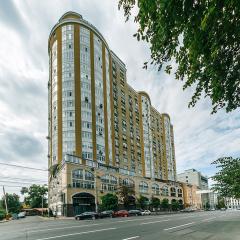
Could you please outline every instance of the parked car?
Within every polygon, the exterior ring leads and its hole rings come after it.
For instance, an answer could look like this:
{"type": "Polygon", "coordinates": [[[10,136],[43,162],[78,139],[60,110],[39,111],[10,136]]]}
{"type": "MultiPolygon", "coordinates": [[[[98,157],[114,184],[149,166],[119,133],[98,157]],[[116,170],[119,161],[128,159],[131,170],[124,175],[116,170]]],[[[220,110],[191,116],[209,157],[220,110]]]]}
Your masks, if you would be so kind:
{"type": "Polygon", "coordinates": [[[143,210],[142,212],[141,210],[141,215],[151,215],[151,211],[149,210],[143,210]]]}
{"type": "Polygon", "coordinates": [[[26,212],[21,212],[18,214],[18,218],[25,218],[26,216],[26,212]]]}
{"type": "Polygon", "coordinates": [[[99,218],[112,217],[114,212],[111,210],[106,210],[108,211],[104,211],[100,213],[99,214],[99,218]]]}
{"type": "Polygon", "coordinates": [[[126,210],[120,210],[118,211],[113,213],[113,217],[129,217],[129,212],[126,210]]]}
{"type": "Polygon", "coordinates": [[[181,212],[189,212],[187,213],[192,212],[196,211],[192,208],[189,207],[181,210],[179,211],[181,212]]]}
{"type": "Polygon", "coordinates": [[[130,210],[129,213],[130,216],[141,216],[142,215],[140,210],[130,210]]]}
{"type": "Polygon", "coordinates": [[[17,213],[13,213],[12,216],[12,220],[18,220],[19,218],[17,213]]]}
{"type": "Polygon", "coordinates": [[[76,221],[77,220],[92,219],[94,220],[95,219],[99,218],[99,215],[97,213],[93,212],[85,212],[83,213],[75,216],[76,221]]]}

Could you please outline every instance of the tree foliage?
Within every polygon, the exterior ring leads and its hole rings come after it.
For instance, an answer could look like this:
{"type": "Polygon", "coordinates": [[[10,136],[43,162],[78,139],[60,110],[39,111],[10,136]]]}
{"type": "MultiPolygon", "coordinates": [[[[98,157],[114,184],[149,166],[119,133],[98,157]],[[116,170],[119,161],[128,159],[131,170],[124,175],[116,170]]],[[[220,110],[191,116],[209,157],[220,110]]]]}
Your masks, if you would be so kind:
{"type": "Polygon", "coordinates": [[[43,201],[43,207],[47,207],[47,200],[46,195],[48,191],[48,190],[44,184],[43,186],[32,184],[29,188],[23,187],[21,190],[21,194],[26,196],[24,198],[24,203],[31,206],[31,208],[41,208],[42,206],[42,199],[43,201]]]}
{"type": "MultiPolygon", "coordinates": [[[[15,193],[11,194],[6,193],[7,205],[9,213],[19,213],[19,212],[21,209],[21,204],[19,198],[20,197],[16,194],[15,193]]],[[[5,203],[5,197],[3,196],[1,203],[1,208],[5,209],[6,208],[5,203]]]]}
{"type": "Polygon", "coordinates": [[[225,157],[221,158],[220,158],[213,162],[219,170],[212,178],[216,183],[213,186],[213,190],[217,192],[223,197],[229,197],[240,198],[240,158],[225,157]]]}
{"type": "MultiPolygon", "coordinates": [[[[240,0],[208,0],[204,1],[196,0],[189,0],[185,1],[177,0],[119,0],[119,8],[123,8],[127,20],[129,19],[132,10],[136,5],[138,12],[134,19],[138,24],[138,31],[134,36],[139,40],[147,41],[150,45],[151,55],[151,64],[156,64],[160,69],[167,63],[166,72],[170,73],[172,69],[171,61],[175,60],[178,66],[175,72],[176,79],[184,80],[184,89],[192,86],[197,87],[188,106],[194,106],[203,93],[205,97],[210,97],[213,105],[213,112],[215,112],[220,108],[226,107],[226,111],[229,112],[240,106],[240,30],[240,0]]],[[[148,62],[145,62],[143,67],[147,68],[148,62]]]]}
{"type": "Polygon", "coordinates": [[[151,202],[152,207],[154,208],[158,208],[160,205],[160,199],[156,198],[157,197],[152,197],[151,202]]]}
{"type": "Polygon", "coordinates": [[[145,208],[148,204],[148,198],[144,196],[140,195],[141,196],[137,199],[138,205],[139,205],[141,209],[145,209],[145,208]]]}
{"type": "Polygon", "coordinates": [[[169,200],[165,198],[164,198],[161,203],[161,207],[164,211],[165,210],[169,209],[169,200]]]}
{"type": "Polygon", "coordinates": [[[222,197],[218,197],[218,202],[216,206],[217,210],[218,209],[226,208],[225,202],[223,198],[222,197]]]}
{"type": "Polygon", "coordinates": [[[118,206],[118,197],[116,195],[109,193],[101,197],[102,203],[102,209],[105,210],[117,210],[118,206]]]}
{"type": "Polygon", "coordinates": [[[118,194],[120,198],[123,203],[124,207],[128,208],[132,202],[132,198],[131,198],[135,193],[134,188],[132,187],[130,187],[122,185],[122,187],[121,185],[118,191],[118,194]]]}
{"type": "Polygon", "coordinates": [[[174,200],[176,201],[172,201],[171,205],[171,209],[174,211],[175,211],[179,210],[180,206],[178,201],[174,200]]]}

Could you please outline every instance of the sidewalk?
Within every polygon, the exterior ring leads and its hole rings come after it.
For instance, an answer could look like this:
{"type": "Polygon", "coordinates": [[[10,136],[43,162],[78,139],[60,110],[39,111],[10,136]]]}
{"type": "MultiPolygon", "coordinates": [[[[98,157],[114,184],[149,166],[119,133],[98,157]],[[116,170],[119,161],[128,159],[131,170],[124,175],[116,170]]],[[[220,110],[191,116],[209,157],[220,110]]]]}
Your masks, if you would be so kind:
{"type": "Polygon", "coordinates": [[[0,223],[10,222],[9,221],[11,220],[1,220],[0,223]]]}

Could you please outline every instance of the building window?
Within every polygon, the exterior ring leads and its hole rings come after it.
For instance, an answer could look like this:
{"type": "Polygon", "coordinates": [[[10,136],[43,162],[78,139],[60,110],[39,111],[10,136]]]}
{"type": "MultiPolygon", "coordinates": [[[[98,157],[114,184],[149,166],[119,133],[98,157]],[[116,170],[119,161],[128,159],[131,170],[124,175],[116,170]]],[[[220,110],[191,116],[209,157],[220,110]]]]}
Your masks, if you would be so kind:
{"type": "Polygon", "coordinates": [[[123,179],[122,182],[123,185],[126,186],[130,187],[134,187],[135,183],[134,185],[134,181],[128,178],[127,179],[123,179]]]}
{"type": "Polygon", "coordinates": [[[153,194],[158,195],[160,194],[160,188],[158,184],[152,184],[152,190],[153,194]]]}
{"type": "Polygon", "coordinates": [[[147,193],[148,191],[148,184],[145,182],[141,181],[139,185],[139,192],[143,193],[147,193]]]}
{"type": "Polygon", "coordinates": [[[172,197],[176,197],[176,189],[173,187],[170,188],[171,196],[172,197]]]}
{"type": "Polygon", "coordinates": [[[178,189],[178,197],[182,197],[182,189],[178,189]]]}
{"type": "Polygon", "coordinates": [[[93,189],[94,187],[94,176],[91,172],[85,171],[81,169],[77,169],[72,171],[72,187],[76,188],[93,189]]]}
{"type": "Polygon", "coordinates": [[[169,196],[169,191],[167,186],[164,186],[162,189],[162,195],[165,196],[169,196]]]}
{"type": "Polygon", "coordinates": [[[92,173],[88,171],[86,171],[85,174],[85,180],[89,180],[94,181],[94,177],[93,173],[92,173]]]}

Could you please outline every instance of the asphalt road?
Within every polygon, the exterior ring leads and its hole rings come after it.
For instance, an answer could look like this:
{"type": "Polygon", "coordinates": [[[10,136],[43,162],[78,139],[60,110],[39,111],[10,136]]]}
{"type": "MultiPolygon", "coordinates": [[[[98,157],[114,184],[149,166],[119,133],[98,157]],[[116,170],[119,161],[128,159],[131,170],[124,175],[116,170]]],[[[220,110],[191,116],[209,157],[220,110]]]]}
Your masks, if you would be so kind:
{"type": "Polygon", "coordinates": [[[0,223],[0,240],[56,240],[112,240],[129,240],[133,239],[140,240],[144,239],[149,240],[171,240],[169,239],[186,240],[240,240],[240,211],[215,211],[211,212],[185,213],[180,214],[151,216],[144,216],[124,218],[117,218],[111,219],[109,218],[97,220],[84,220],[78,221],[71,219],[57,220],[45,219],[38,217],[28,217],[25,219],[17,220],[4,223],[0,223]]]}

